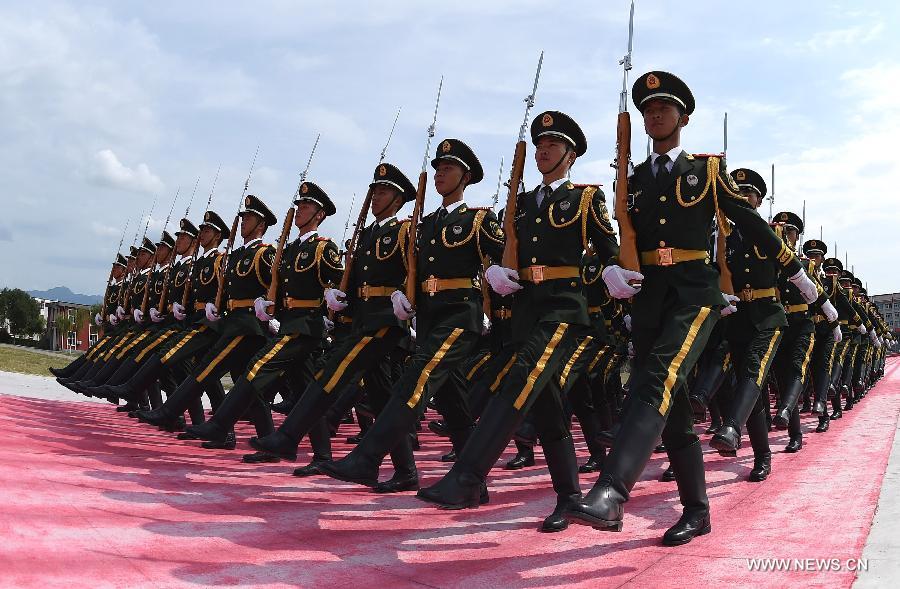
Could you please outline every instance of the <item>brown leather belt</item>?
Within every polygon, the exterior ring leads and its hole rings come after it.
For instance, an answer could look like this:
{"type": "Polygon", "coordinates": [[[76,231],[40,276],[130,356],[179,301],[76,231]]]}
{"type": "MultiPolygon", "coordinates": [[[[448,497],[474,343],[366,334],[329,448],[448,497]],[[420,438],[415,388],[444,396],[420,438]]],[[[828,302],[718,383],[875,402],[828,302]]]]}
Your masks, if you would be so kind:
{"type": "Polygon", "coordinates": [[[398,289],[396,287],[380,286],[371,286],[365,284],[358,288],[358,297],[363,300],[376,297],[390,297],[392,293],[398,289]]]}
{"type": "Polygon", "coordinates": [[[849,325],[849,321],[847,320],[840,320],[839,323],[841,325],[849,325]]]}
{"type": "Polygon", "coordinates": [[[809,309],[809,305],[804,303],[805,304],[789,305],[784,305],[785,312],[789,314],[794,313],[804,312],[809,309]]]}
{"type": "Polygon", "coordinates": [[[248,308],[254,307],[254,299],[230,299],[227,303],[227,308],[229,311],[237,309],[248,308]]]}
{"type": "Polygon", "coordinates": [[[438,292],[449,290],[474,288],[474,281],[470,278],[459,278],[443,279],[431,277],[421,283],[421,289],[431,296],[438,292]]]}
{"type": "Polygon", "coordinates": [[[822,315],[816,314],[813,319],[815,323],[817,323],[828,320],[827,319],[827,318],[822,315]]]}
{"type": "Polygon", "coordinates": [[[343,324],[352,324],[354,318],[342,315],[337,318],[337,322],[343,324]]]}
{"type": "Polygon", "coordinates": [[[549,280],[580,278],[580,269],[575,266],[555,266],[533,265],[524,268],[520,268],[518,272],[520,280],[539,284],[544,281],[549,280]]]}
{"type": "Polygon", "coordinates": [[[194,305],[194,310],[196,311],[205,310],[206,303],[204,302],[195,302],[194,305]]]}
{"type": "Polygon", "coordinates": [[[289,297],[285,297],[282,302],[284,308],[288,309],[303,308],[316,308],[322,305],[322,301],[319,299],[297,299],[289,297]]]}
{"type": "Polygon", "coordinates": [[[593,307],[588,307],[588,310],[589,314],[593,314],[602,312],[602,306],[591,306],[593,307]]]}
{"type": "Polygon", "coordinates": [[[659,249],[649,251],[641,252],[640,256],[642,265],[647,265],[668,266],[687,261],[704,260],[709,260],[709,253],[705,250],[688,250],[673,248],[657,248],[659,249]]]}
{"type": "Polygon", "coordinates": [[[503,320],[507,320],[512,318],[512,313],[511,309],[502,308],[494,311],[493,314],[494,318],[503,320]]]}
{"type": "Polygon", "coordinates": [[[765,298],[777,297],[777,290],[773,287],[766,289],[754,289],[746,288],[736,292],[736,296],[738,296],[739,300],[743,302],[749,302],[765,298]]]}

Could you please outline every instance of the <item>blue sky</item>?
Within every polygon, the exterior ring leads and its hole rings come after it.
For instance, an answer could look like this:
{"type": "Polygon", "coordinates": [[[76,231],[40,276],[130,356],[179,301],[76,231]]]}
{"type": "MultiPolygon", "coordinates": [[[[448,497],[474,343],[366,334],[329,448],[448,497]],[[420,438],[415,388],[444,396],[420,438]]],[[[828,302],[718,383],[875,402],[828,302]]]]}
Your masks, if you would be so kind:
{"type": "MultiPolygon", "coordinates": [[[[233,216],[253,150],[261,145],[251,190],[283,216],[317,132],[323,135],[308,177],[331,193],[339,212],[324,224],[322,233],[340,239],[353,193],[363,195],[398,106],[403,108],[387,158],[414,179],[419,174],[436,85],[442,74],[445,81],[436,139],[455,136],[472,145],[486,169],[486,181],[467,190],[468,203],[489,204],[501,156],[509,163],[539,52],[546,51],[535,113],[552,108],[572,114],[585,130],[590,148],[573,169],[574,182],[602,182],[609,193],[621,72],[618,62],[626,46],[628,1],[549,3],[528,0],[438,3],[409,1],[376,2],[36,2],[0,4],[0,158],[5,172],[0,223],[0,284],[31,289],[64,284],[80,292],[101,293],[122,227],[160,195],[150,234],[157,238],[176,188],[182,187],[176,214],[182,214],[195,181],[201,179],[191,216],[199,217],[218,164],[223,165],[212,207],[226,218],[233,216]]],[[[768,178],[769,165],[776,163],[776,210],[799,210],[807,200],[808,237],[818,237],[820,224],[830,248],[835,242],[873,292],[900,291],[900,277],[894,270],[900,198],[893,184],[900,171],[894,145],[900,133],[900,42],[891,32],[899,23],[896,2],[699,2],[687,5],[651,0],[637,0],[633,77],[653,68],[675,72],[693,88],[698,108],[683,136],[684,148],[694,152],[721,152],[723,112],[729,112],[729,167],[750,166],[768,178]]],[[[646,143],[638,120],[632,149],[637,160],[645,157],[646,143]]],[[[525,181],[530,187],[539,181],[529,155],[525,181]]],[[[429,181],[428,209],[439,203],[429,181]]]]}

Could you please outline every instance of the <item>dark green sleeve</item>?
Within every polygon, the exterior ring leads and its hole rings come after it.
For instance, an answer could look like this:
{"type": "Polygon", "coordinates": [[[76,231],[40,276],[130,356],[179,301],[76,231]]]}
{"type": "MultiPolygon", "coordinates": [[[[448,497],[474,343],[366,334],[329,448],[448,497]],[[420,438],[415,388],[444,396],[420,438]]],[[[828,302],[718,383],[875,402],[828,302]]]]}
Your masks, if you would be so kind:
{"type": "Polygon", "coordinates": [[[477,243],[479,254],[485,269],[491,265],[501,263],[505,242],[505,235],[501,225],[497,217],[493,211],[485,211],[485,215],[480,224],[479,231],[477,237],[477,243]]]}
{"type": "Polygon", "coordinates": [[[615,262],[620,252],[615,231],[612,226],[605,202],[605,195],[599,186],[591,197],[589,208],[584,214],[588,215],[586,226],[587,238],[589,238],[601,262],[604,266],[615,262]]]}
{"type": "Polygon", "coordinates": [[[340,284],[343,273],[343,265],[339,250],[334,242],[328,241],[323,252],[322,258],[319,264],[319,280],[321,285],[325,288],[335,288],[340,284]]]}

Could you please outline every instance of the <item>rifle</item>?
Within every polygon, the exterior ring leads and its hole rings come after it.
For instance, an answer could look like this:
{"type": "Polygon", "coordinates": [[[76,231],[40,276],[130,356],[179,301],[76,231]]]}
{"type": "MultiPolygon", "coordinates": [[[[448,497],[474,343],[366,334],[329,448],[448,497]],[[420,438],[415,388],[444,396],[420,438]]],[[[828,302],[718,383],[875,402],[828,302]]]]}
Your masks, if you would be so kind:
{"type": "MultiPolygon", "coordinates": [[[[152,281],[153,273],[152,269],[148,274],[144,289],[143,302],[142,300],[141,310],[142,314],[146,314],[148,302],[150,282],[152,281]]],[[[165,222],[163,230],[161,234],[161,240],[164,236],[178,197],[180,192],[180,186],[177,190],[165,222]]]]}
{"type": "Polygon", "coordinates": [[[499,199],[500,191],[503,184],[502,179],[503,170],[504,164],[504,159],[501,155],[500,165],[498,173],[498,177],[497,188],[492,198],[491,211],[495,208],[498,203],[499,199]]]}
{"type": "Polygon", "coordinates": [[[775,167],[774,162],[771,166],[771,190],[769,198],[769,211],[768,220],[771,225],[773,215],[773,207],[775,195],[775,167]]]}
{"type": "MultiPolygon", "coordinates": [[[[166,312],[165,303],[168,296],[169,282],[171,277],[175,272],[174,263],[176,252],[174,248],[170,255],[172,262],[173,263],[164,277],[163,284],[159,301],[156,307],[160,313],[165,314],[166,312]]],[[[187,218],[200,181],[200,177],[198,177],[191,195],[191,197],[185,211],[184,218],[187,218]]]]}
{"type": "MultiPolygon", "coordinates": [[[[349,284],[349,280],[353,262],[354,252],[359,240],[361,233],[365,226],[365,222],[371,203],[372,196],[374,188],[370,187],[367,192],[362,204],[354,229],[349,246],[347,248],[345,254],[344,267],[339,287],[342,292],[346,293],[349,284]]],[[[396,125],[402,107],[399,107],[386,142],[380,154],[379,165],[384,161],[386,155],[386,151],[391,141],[396,125]]],[[[334,312],[329,309],[329,318],[333,320],[334,312]]],[[[345,225],[344,239],[342,238],[342,247],[346,234],[347,226],[345,225]]],[[[351,204],[351,215],[353,208],[353,204],[351,204]]],[[[350,219],[348,214],[347,224],[350,219]]]]}
{"type": "Polygon", "coordinates": [[[627,104],[628,96],[628,74],[632,66],[634,4],[632,0],[630,11],[628,43],[627,53],[619,62],[623,67],[623,84],[620,96],[619,112],[617,120],[617,135],[616,156],[613,165],[616,170],[615,193],[615,213],[620,235],[620,250],[619,259],[623,268],[631,271],[640,272],[640,267],[636,241],[636,232],[632,224],[628,211],[628,176],[632,165],[630,160],[631,130],[631,122],[627,104]]]}
{"type": "Polygon", "coordinates": [[[108,301],[109,297],[107,293],[112,282],[114,268],[120,254],[122,245],[126,231],[131,219],[127,220],[121,236],[119,244],[117,248],[117,253],[112,266],[111,267],[105,291],[104,292],[104,299],[100,314],[101,318],[105,321],[108,301]]]}
{"type": "Polygon", "coordinates": [[[291,200],[291,204],[286,214],[282,230],[276,250],[271,272],[271,279],[267,294],[267,300],[274,302],[277,294],[279,271],[285,245],[289,236],[294,219],[295,211],[295,207],[293,203],[299,193],[301,186],[305,182],[312,159],[317,147],[320,137],[318,133],[312,149],[305,169],[300,175],[299,182],[291,200]]]}
{"type": "MultiPolygon", "coordinates": [[[[490,288],[484,275],[484,270],[481,273],[481,286],[483,301],[483,312],[490,318],[492,314],[490,294],[490,288]]],[[[501,156],[500,164],[498,174],[497,188],[492,198],[491,210],[494,210],[499,200],[500,192],[503,182],[502,178],[504,163],[504,158],[501,156]]]]}
{"type": "Polygon", "coordinates": [[[544,53],[541,51],[534,79],[532,91],[524,100],[526,106],[525,113],[515,148],[512,164],[504,220],[504,231],[506,240],[502,257],[502,266],[518,271],[518,240],[515,230],[514,222],[516,213],[518,191],[523,177],[526,152],[525,136],[527,132],[531,109],[534,105],[535,96],[539,81],[544,53]]]}
{"type": "Polygon", "coordinates": [[[238,210],[234,218],[229,237],[223,257],[225,267],[221,269],[218,279],[217,291],[214,305],[218,312],[220,309],[224,290],[225,276],[227,270],[228,260],[234,244],[245,196],[249,188],[249,184],[258,154],[259,150],[259,146],[257,146],[251,164],[247,179],[246,179],[240,200],[238,210]]]}
{"type": "MultiPolygon", "coordinates": [[[[123,273],[122,282],[119,287],[119,290],[117,296],[117,300],[120,306],[123,299],[124,289],[128,278],[127,274],[124,274],[123,273]]],[[[139,223],[137,228],[132,241],[131,248],[134,248],[137,241],[138,234],[139,230],[139,223]]],[[[138,223],[143,217],[143,212],[137,219],[138,223]]],[[[128,270],[126,265],[126,273],[128,270]]],[[[132,266],[133,271],[134,266],[132,266]]]]}
{"type": "Polygon", "coordinates": [[[443,75],[439,82],[432,123],[426,130],[427,136],[426,145],[421,172],[419,176],[413,212],[410,227],[406,254],[407,258],[407,273],[405,289],[405,295],[410,304],[414,308],[417,289],[417,264],[415,248],[419,222],[424,201],[427,181],[427,166],[429,161],[431,141],[435,134],[435,128],[443,81],[443,75]]]}
{"type": "MultiPolygon", "coordinates": [[[[200,244],[198,234],[197,243],[192,254],[191,267],[182,297],[181,307],[187,308],[189,295],[192,289],[193,270],[199,253],[200,244]]],[[[217,171],[213,181],[204,213],[204,217],[210,206],[212,197],[213,197],[219,173],[221,168],[221,164],[217,167],[217,171]]]]}
{"type": "MultiPolygon", "coordinates": [[[[148,230],[150,221],[152,217],[152,214],[155,209],[155,205],[157,201],[157,197],[154,197],[154,200],[146,219],[144,231],[141,238],[138,242],[138,247],[142,246],[148,230]]],[[[132,281],[134,281],[138,275],[140,271],[137,267],[137,256],[136,254],[134,267],[132,273],[132,281]]],[[[149,280],[149,271],[148,273],[148,282],[149,280]]],[[[129,303],[131,302],[129,298],[129,303]]]]}

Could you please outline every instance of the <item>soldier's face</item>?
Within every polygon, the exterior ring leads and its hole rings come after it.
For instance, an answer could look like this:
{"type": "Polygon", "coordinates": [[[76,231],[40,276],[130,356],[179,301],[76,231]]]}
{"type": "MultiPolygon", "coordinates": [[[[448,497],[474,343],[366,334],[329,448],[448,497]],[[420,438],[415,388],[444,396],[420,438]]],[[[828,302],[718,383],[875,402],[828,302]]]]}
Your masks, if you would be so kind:
{"type": "Polygon", "coordinates": [[[824,256],[822,254],[812,253],[809,257],[816,265],[817,266],[821,266],[824,260],[824,256]]]}
{"type": "Polygon", "coordinates": [[[121,266],[117,264],[113,268],[112,274],[114,279],[116,280],[120,280],[124,274],[125,273],[125,269],[121,266]]]}
{"type": "Polygon", "coordinates": [[[396,189],[385,185],[376,185],[373,189],[371,204],[371,213],[376,216],[395,213],[399,206],[395,203],[399,203],[398,192],[396,189]]]}
{"type": "Polygon", "coordinates": [[[321,222],[324,215],[319,206],[314,203],[306,201],[301,201],[297,206],[297,208],[294,219],[295,226],[299,229],[303,229],[314,222],[321,222]]]}
{"type": "Polygon", "coordinates": [[[248,213],[246,212],[241,215],[241,234],[243,239],[250,239],[254,234],[262,225],[263,221],[262,218],[254,213],[248,213]]]}
{"type": "Polygon", "coordinates": [[[199,236],[200,243],[203,248],[209,248],[212,243],[217,239],[218,234],[219,233],[209,226],[204,226],[201,230],[199,236]]]}
{"type": "Polygon", "coordinates": [[[796,245],[799,235],[797,228],[790,227],[786,227],[784,233],[785,240],[792,246],[796,245]]]}
{"type": "Polygon", "coordinates": [[[191,236],[185,233],[178,233],[177,235],[175,247],[176,252],[178,255],[182,255],[186,253],[190,246],[192,242],[191,236]]]}
{"type": "Polygon", "coordinates": [[[157,247],[155,258],[156,263],[164,263],[169,256],[171,252],[171,248],[166,245],[161,245],[157,247]]]}
{"type": "Polygon", "coordinates": [[[565,159],[564,165],[566,169],[574,162],[575,156],[575,152],[569,150],[569,144],[560,138],[548,136],[544,136],[538,140],[535,151],[535,159],[537,167],[542,174],[546,174],[555,171],[560,161],[565,159]]]}
{"type": "Polygon", "coordinates": [[[151,254],[145,250],[140,250],[137,256],[137,262],[136,260],[137,267],[142,269],[147,267],[151,259],[151,254]]]}
{"type": "Polygon", "coordinates": [[[678,127],[687,125],[689,118],[687,115],[681,115],[677,106],[670,102],[657,99],[648,102],[644,107],[643,116],[646,133],[654,140],[662,140],[671,136],[678,127]]]}
{"type": "Polygon", "coordinates": [[[447,162],[440,162],[436,169],[434,177],[434,185],[437,192],[443,196],[451,194],[461,183],[466,173],[460,165],[447,162]]]}
{"type": "Polygon", "coordinates": [[[758,209],[761,203],[761,199],[758,193],[754,191],[750,190],[741,190],[741,196],[745,197],[754,209],[758,209]]]}

